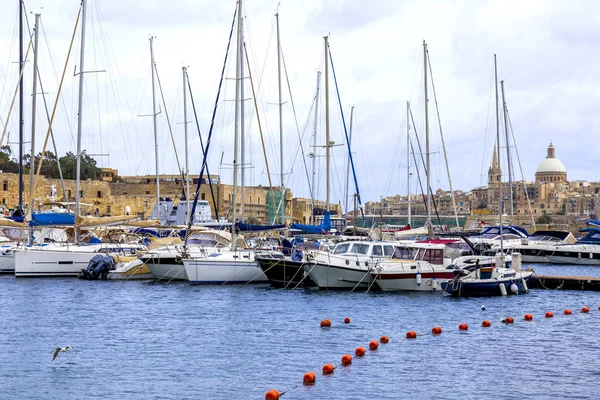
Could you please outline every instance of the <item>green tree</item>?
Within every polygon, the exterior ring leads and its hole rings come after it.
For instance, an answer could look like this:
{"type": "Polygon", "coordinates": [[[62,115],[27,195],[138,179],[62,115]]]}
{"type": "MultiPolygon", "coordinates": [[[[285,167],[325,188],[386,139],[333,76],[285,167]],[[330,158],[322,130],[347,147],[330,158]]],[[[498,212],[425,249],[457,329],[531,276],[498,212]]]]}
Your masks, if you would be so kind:
{"type": "Polygon", "coordinates": [[[553,221],[549,214],[544,214],[539,217],[538,216],[537,223],[540,224],[549,224],[553,221]]]}

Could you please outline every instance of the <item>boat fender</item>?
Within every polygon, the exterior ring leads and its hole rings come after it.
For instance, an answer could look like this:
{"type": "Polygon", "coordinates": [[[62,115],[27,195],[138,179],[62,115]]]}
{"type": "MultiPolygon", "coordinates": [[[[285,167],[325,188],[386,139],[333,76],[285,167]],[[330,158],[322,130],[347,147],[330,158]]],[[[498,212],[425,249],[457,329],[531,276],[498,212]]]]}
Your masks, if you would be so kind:
{"type": "Polygon", "coordinates": [[[517,294],[518,292],[518,287],[515,283],[511,283],[510,288],[510,289],[513,294],[517,294]]]}
{"type": "Polygon", "coordinates": [[[422,279],[420,271],[417,271],[416,276],[416,282],[417,286],[420,286],[422,282],[422,279]]]}
{"type": "Polygon", "coordinates": [[[437,280],[434,276],[431,281],[431,286],[433,291],[436,291],[437,289],[437,280]]]}
{"type": "Polygon", "coordinates": [[[505,286],[504,283],[500,283],[499,285],[500,291],[502,296],[506,296],[507,295],[507,291],[505,286]]]}
{"type": "Polygon", "coordinates": [[[527,293],[528,291],[528,287],[526,282],[525,279],[522,278],[521,280],[522,282],[524,292],[527,293]]]}
{"type": "Polygon", "coordinates": [[[292,252],[292,256],[291,257],[293,261],[298,262],[302,261],[303,257],[303,253],[302,250],[296,249],[292,252]]]}

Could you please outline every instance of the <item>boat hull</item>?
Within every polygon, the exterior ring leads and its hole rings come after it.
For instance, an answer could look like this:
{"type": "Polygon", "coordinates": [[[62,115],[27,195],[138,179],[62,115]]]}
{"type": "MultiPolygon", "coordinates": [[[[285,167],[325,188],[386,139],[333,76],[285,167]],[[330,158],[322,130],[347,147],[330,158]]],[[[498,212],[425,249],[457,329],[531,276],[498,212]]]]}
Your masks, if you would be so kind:
{"type": "Polygon", "coordinates": [[[212,254],[205,258],[187,259],[183,261],[188,279],[190,284],[204,284],[267,283],[268,279],[254,259],[254,254],[251,252],[237,252],[233,253],[226,253],[212,254]]]}
{"type": "Polygon", "coordinates": [[[379,273],[373,272],[371,273],[380,289],[383,291],[423,291],[427,292],[442,291],[439,284],[442,281],[452,279],[453,275],[451,271],[447,272],[423,272],[420,274],[421,278],[421,283],[418,283],[417,277],[417,273],[413,272],[393,273],[379,273]]]}
{"type": "Polygon", "coordinates": [[[0,274],[14,274],[15,272],[15,261],[14,252],[10,251],[11,252],[4,252],[0,254],[0,274]]]}
{"type": "Polygon", "coordinates": [[[299,285],[306,286],[314,286],[314,282],[309,277],[305,275],[302,262],[293,261],[289,257],[272,255],[268,256],[256,256],[255,260],[273,287],[282,288],[294,288],[299,285]]]}
{"type": "Polygon", "coordinates": [[[369,269],[365,267],[364,269],[344,267],[331,264],[326,264],[315,261],[307,262],[303,267],[305,272],[320,289],[338,289],[342,290],[353,289],[367,289],[372,286],[373,282],[369,269]]]}
{"type": "Polygon", "coordinates": [[[73,250],[48,250],[26,249],[15,251],[15,277],[77,277],[81,271],[87,267],[91,259],[99,253],[87,251],[78,251],[76,246],[72,246],[73,250]]]}
{"type": "Polygon", "coordinates": [[[160,280],[171,281],[184,281],[189,280],[181,257],[174,257],[143,257],[142,259],[146,264],[153,277],[160,280]]]}
{"type": "Polygon", "coordinates": [[[441,286],[443,290],[453,296],[458,297],[496,296],[502,296],[503,294],[499,284],[504,284],[507,294],[523,294],[527,292],[527,288],[526,283],[532,274],[518,278],[506,279],[493,279],[457,280],[450,280],[442,282],[441,286]],[[516,285],[518,289],[517,293],[514,293],[509,289],[512,284],[516,285]]]}

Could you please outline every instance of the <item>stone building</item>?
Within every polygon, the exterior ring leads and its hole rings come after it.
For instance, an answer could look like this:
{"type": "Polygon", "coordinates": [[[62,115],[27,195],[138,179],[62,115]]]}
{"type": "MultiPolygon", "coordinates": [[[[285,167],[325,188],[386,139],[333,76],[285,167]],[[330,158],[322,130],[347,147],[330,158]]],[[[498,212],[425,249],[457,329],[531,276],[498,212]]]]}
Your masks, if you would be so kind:
{"type": "Polygon", "coordinates": [[[535,183],[550,182],[567,182],[567,173],[563,163],[559,159],[555,157],[555,149],[551,142],[547,150],[547,156],[539,165],[536,170],[535,179],[535,183]]]}

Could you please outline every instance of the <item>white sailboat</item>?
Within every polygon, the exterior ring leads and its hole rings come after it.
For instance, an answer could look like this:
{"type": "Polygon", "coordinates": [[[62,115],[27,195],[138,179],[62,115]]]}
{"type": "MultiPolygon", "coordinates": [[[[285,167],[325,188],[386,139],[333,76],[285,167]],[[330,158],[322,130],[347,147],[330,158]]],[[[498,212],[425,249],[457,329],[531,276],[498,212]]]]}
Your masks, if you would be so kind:
{"type": "MultiPolygon", "coordinates": [[[[234,228],[232,230],[232,241],[231,250],[224,250],[220,252],[216,252],[200,257],[189,257],[183,260],[186,274],[190,284],[225,283],[245,283],[250,282],[255,283],[268,282],[267,278],[254,259],[254,250],[238,250],[238,238],[234,228]]],[[[236,221],[237,188],[238,163],[238,145],[239,137],[244,135],[244,88],[243,84],[244,76],[244,64],[242,0],[239,0],[237,12],[237,54],[236,77],[235,122],[233,173],[232,216],[232,221],[236,221]]],[[[242,188],[244,183],[242,179],[242,188]]],[[[244,201],[242,196],[242,205],[244,201]]]]}

